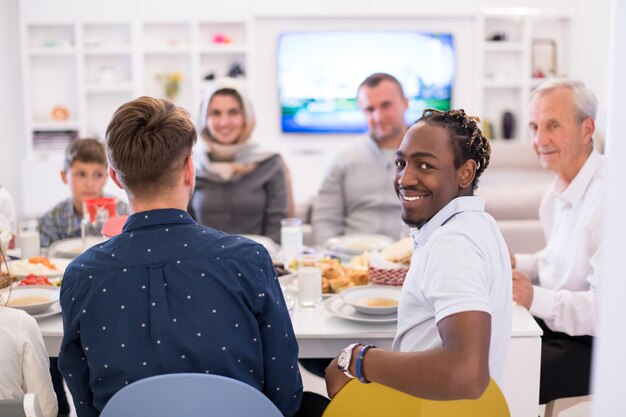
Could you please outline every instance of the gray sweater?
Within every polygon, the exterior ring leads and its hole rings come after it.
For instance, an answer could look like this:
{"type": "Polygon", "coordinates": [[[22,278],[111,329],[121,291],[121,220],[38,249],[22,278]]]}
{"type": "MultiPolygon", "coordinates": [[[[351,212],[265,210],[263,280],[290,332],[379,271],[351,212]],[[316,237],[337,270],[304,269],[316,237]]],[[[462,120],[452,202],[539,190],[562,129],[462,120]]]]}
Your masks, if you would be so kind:
{"type": "Polygon", "coordinates": [[[358,144],[347,149],[338,156],[324,180],[313,206],[312,219],[316,243],[321,245],[329,238],[346,234],[359,233],[377,233],[386,235],[394,239],[399,239],[407,227],[402,223],[400,203],[394,189],[393,182],[395,167],[372,138],[367,138],[358,144]]]}
{"type": "Polygon", "coordinates": [[[280,242],[280,220],[287,217],[288,203],[285,175],[279,156],[276,155],[259,163],[255,170],[241,177],[235,177],[229,180],[225,180],[214,174],[201,169],[197,171],[196,188],[190,203],[190,213],[200,224],[229,233],[262,235],[271,238],[276,242],[280,242]]]}

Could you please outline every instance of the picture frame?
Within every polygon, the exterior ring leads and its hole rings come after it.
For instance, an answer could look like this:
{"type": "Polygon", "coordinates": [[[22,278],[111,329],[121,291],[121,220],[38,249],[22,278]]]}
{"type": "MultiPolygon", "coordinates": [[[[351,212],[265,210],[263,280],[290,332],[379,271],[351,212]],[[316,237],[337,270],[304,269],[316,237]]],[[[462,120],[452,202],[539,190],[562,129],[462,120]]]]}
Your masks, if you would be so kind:
{"type": "Polygon", "coordinates": [[[556,42],[552,39],[533,39],[532,46],[532,76],[535,78],[553,77],[557,75],[557,47],[556,42]]]}

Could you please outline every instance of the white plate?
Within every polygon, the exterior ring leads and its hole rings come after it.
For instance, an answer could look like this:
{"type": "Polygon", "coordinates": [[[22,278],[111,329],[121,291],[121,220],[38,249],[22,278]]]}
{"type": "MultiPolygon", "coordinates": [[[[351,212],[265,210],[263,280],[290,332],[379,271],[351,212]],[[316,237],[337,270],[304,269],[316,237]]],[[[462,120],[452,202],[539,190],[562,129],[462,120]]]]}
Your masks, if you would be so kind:
{"type": "MultiPolygon", "coordinates": [[[[11,288],[9,302],[6,307],[9,307],[23,310],[32,315],[42,313],[51,308],[59,300],[60,288],[52,286],[25,286],[21,287],[11,288]],[[40,303],[28,305],[12,305],[10,303],[25,297],[40,297],[48,301],[40,303]]],[[[3,299],[8,294],[9,290],[3,290],[3,299]]]]}
{"type": "Polygon", "coordinates": [[[324,308],[334,315],[345,319],[359,322],[376,323],[390,323],[397,322],[397,313],[386,315],[382,315],[378,316],[365,314],[357,312],[352,306],[343,302],[340,295],[337,295],[325,300],[323,303],[324,308]]]}
{"type": "Polygon", "coordinates": [[[61,307],[59,303],[60,302],[56,302],[48,309],[42,312],[35,314],[31,314],[32,317],[39,321],[43,320],[47,318],[52,317],[61,313],[61,307]]]}
{"type": "Polygon", "coordinates": [[[325,248],[333,254],[341,255],[339,257],[352,256],[356,256],[367,251],[380,250],[396,242],[388,236],[377,234],[350,234],[329,239],[325,244],[325,248]]]}
{"type": "Polygon", "coordinates": [[[293,282],[297,275],[297,273],[296,272],[292,272],[284,275],[278,276],[279,281],[281,286],[287,287],[288,286],[293,282]]]}
{"type": "Polygon", "coordinates": [[[401,287],[370,285],[365,286],[357,286],[348,288],[340,293],[342,300],[351,306],[360,313],[371,315],[387,315],[396,314],[401,293],[401,287]],[[374,301],[372,299],[377,299],[394,300],[396,304],[389,306],[373,306],[362,303],[366,300],[374,301]]]}
{"type": "Polygon", "coordinates": [[[266,248],[272,258],[277,254],[278,250],[278,245],[270,238],[265,236],[249,234],[242,234],[241,236],[245,237],[254,241],[262,245],[266,248]]]}
{"type": "Polygon", "coordinates": [[[50,256],[73,259],[82,253],[87,249],[97,244],[104,242],[105,238],[100,239],[94,238],[87,238],[86,247],[83,247],[83,243],[82,238],[73,238],[56,241],[50,247],[49,252],[50,256]]]}
{"type": "MultiPolygon", "coordinates": [[[[33,264],[27,261],[29,259],[21,259],[8,262],[9,269],[12,275],[19,279],[23,279],[31,274],[43,276],[49,278],[59,277],[63,275],[64,271],[71,261],[70,259],[60,258],[48,258],[52,264],[56,266],[56,269],[50,269],[42,264],[33,264]]],[[[6,273],[6,268],[4,264],[2,266],[2,271],[6,273]]]]}

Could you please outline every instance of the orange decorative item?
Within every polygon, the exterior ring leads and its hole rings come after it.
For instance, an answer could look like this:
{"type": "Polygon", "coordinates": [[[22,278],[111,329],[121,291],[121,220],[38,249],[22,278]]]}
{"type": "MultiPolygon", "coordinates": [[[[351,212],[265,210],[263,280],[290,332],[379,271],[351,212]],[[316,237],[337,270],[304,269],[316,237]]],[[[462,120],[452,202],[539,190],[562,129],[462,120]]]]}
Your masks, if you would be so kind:
{"type": "Polygon", "coordinates": [[[69,119],[69,117],[70,113],[68,108],[64,106],[60,105],[58,105],[53,108],[51,112],[51,116],[52,120],[59,121],[65,121],[69,119]]]}

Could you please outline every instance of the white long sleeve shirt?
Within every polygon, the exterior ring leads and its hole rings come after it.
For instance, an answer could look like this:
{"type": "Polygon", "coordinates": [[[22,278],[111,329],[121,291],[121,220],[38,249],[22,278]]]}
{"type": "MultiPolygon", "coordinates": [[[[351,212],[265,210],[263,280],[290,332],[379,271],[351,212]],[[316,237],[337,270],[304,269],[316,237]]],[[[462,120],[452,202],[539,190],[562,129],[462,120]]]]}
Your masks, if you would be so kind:
{"type": "Polygon", "coordinates": [[[48,355],[36,320],[23,311],[7,307],[0,306],[0,399],[22,399],[25,393],[35,393],[45,417],[57,417],[57,400],[53,388],[49,368],[48,355]]]}
{"type": "Polygon", "coordinates": [[[548,243],[544,249],[534,254],[516,254],[517,270],[528,275],[535,284],[533,299],[530,311],[534,316],[542,319],[550,329],[574,336],[595,334],[597,313],[596,300],[602,277],[602,255],[604,244],[604,217],[606,202],[606,193],[604,177],[605,158],[593,151],[573,181],[567,185],[557,178],[544,196],[540,206],[539,217],[548,243]]]}

